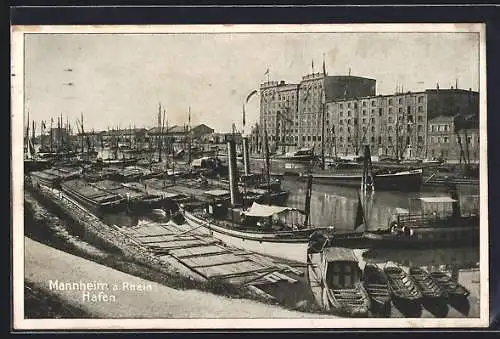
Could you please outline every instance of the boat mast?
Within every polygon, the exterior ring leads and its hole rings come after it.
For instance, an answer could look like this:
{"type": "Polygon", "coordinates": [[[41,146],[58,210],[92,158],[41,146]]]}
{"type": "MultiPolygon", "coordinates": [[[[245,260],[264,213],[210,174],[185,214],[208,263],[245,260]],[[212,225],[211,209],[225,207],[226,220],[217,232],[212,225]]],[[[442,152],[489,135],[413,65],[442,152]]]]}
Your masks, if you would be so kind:
{"type": "Polygon", "coordinates": [[[158,158],[158,162],[162,162],[161,153],[161,140],[162,136],[161,113],[161,103],[159,103],[158,120],[158,126],[159,132],[157,140],[158,154],[159,152],[158,158]]]}
{"type": "Polygon", "coordinates": [[[81,147],[82,161],[84,158],[84,122],[83,113],[81,113],[81,122],[80,120],[81,128],[81,147]]]}
{"type": "Polygon", "coordinates": [[[324,89],[321,91],[323,92],[322,101],[322,117],[321,146],[322,167],[323,171],[325,168],[325,120],[325,101],[326,99],[325,94],[326,96],[324,89]]]}
{"type": "Polygon", "coordinates": [[[188,164],[191,164],[191,126],[191,108],[189,105],[188,112],[188,124],[187,128],[188,136],[188,164]]]}
{"type": "Polygon", "coordinates": [[[311,173],[309,173],[308,176],[307,181],[307,185],[305,203],[305,213],[304,226],[305,228],[309,228],[310,224],[310,208],[311,202],[312,188],[313,178],[311,173]]]}
{"type": "Polygon", "coordinates": [[[269,148],[267,130],[266,126],[264,121],[264,149],[266,169],[266,176],[267,188],[268,204],[270,204],[270,195],[271,191],[270,176],[270,163],[269,148]]]}
{"type": "Polygon", "coordinates": [[[50,129],[49,133],[50,139],[50,151],[52,154],[53,150],[53,119],[51,116],[50,125],[50,129]]]}
{"type": "Polygon", "coordinates": [[[369,188],[372,192],[375,189],[374,184],[373,173],[372,166],[370,150],[370,146],[368,145],[364,145],[364,159],[363,172],[361,184],[361,191],[365,194],[369,188]]]}

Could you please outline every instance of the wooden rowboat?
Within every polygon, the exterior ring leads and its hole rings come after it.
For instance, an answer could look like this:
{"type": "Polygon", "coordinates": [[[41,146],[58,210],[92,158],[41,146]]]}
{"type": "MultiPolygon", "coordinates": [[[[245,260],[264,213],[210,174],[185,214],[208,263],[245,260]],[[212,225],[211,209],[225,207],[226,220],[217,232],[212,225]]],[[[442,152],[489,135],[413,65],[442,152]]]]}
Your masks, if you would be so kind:
{"type": "Polygon", "coordinates": [[[408,302],[421,302],[422,294],[415,283],[408,274],[405,273],[402,268],[394,266],[390,266],[385,268],[384,269],[384,273],[387,275],[390,289],[392,294],[394,298],[408,302]]]}
{"type": "Polygon", "coordinates": [[[423,298],[428,299],[442,299],[446,297],[445,293],[432,277],[429,274],[429,273],[422,269],[417,267],[413,267],[409,269],[409,273],[411,277],[415,282],[422,294],[423,298]]]}
{"type": "Polygon", "coordinates": [[[390,311],[391,295],[389,284],[387,277],[383,271],[373,264],[366,264],[363,274],[363,284],[370,298],[372,311],[378,313],[382,313],[386,314],[390,311]]]}
{"type": "Polygon", "coordinates": [[[361,271],[358,265],[358,260],[351,249],[331,247],[322,250],[320,253],[308,253],[308,278],[312,293],[317,304],[323,311],[351,316],[367,316],[370,306],[370,300],[361,280],[361,271]]]}
{"type": "Polygon", "coordinates": [[[465,299],[470,295],[470,291],[460,284],[452,280],[452,278],[443,272],[436,271],[429,274],[434,280],[448,296],[448,298],[453,299],[465,299]]]}

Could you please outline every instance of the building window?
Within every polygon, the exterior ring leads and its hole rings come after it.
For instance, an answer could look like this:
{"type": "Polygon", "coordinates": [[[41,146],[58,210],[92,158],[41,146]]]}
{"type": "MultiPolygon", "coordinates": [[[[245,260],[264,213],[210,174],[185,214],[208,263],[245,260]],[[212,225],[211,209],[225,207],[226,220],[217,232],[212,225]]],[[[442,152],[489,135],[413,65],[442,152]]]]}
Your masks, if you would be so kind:
{"type": "Polygon", "coordinates": [[[388,123],[392,123],[393,121],[392,117],[388,117],[388,123]]]}
{"type": "Polygon", "coordinates": [[[473,138],[468,136],[467,139],[467,144],[471,144],[472,139],[473,138]]]}
{"type": "Polygon", "coordinates": [[[399,98],[398,101],[399,104],[402,104],[403,101],[402,98],[399,98]]]}
{"type": "Polygon", "coordinates": [[[371,104],[372,106],[376,106],[376,101],[374,100],[372,100],[371,104]]]}
{"type": "Polygon", "coordinates": [[[344,121],[341,119],[339,122],[340,125],[343,125],[344,121]]]}
{"type": "Polygon", "coordinates": [[[339,108],[342,109],[343,108],[343,104],[341,103],[339,103],[339,108]]]}
{"type": "Polygon", "coordinates": [[[311,141],[311,136],[309,136],[311,135],[307,136],[307,140],[310,141],[311,141]]]}
{"type": "Polygon", "coordinates": [[[341,135],[339,139],[340,141],[341,144],[343,142],[343,138],[341,135]]]}
{"type": "Polygon", "coordinates": [[[440,143],[441,143],[441,137],[437,137],[437,142],[440,143]]]}
{"type": "Polygon", "coordinates": [[[358,104],[356,103],[354,103],[354,108],[357,109],[358,108],[358,104]]]}
{"type": "Polygon", "coordinates": [[[418,136],[418,143],[423,143],[423,136],[418,136]]]}
{"type": "Polygon", "coordinates": [[[348,111],[347,115],[350,116],[351,116],[351,111],[348,111]]]}
{"type": "Polygon", "coordinates": [[[423,106],[418,106],[418,112],[423,112],[423,106]]]}
{"type": "Polygon", "coordinates": [[[343,116],[343,112],[341,110],[339,116],[342,117],[343,116]]]}
{"type": "Polygon", "coordinates": [[[362,120],[363,125],[364,124],[366,124],[366,120],[364,117],[362,120]]]}
{"type": "Polygon", "coordinates": [[[351,141],[351,137],[347,137],[347,141],[350,142],[351,141]]]}
{"type": "Polygon", "coordinates": [[[388,113],[390,114],[394,113],[392,111],[392,107],[389,107],[388,109],[388,113]]]}
{"type": "Polygon", "coordinates": [[[419,122],[423,122],[423,116],[419,115],[417,117],[417,121],[419,122]]]}
{"type": "Polygon", "coordinates": [[[343,133],[343,127],[340,127],[339,130],[340,133],[343,133]]]}
{"type": "Polygon", "coordinates": [[[351,119],[348,119],[347,122],[348,125],[352,124],[351,123],[351,119]]]}
{"type": "Polygon", "coordinates": [[[392,137],[390,136],[388,136],[388,142],[391,143],[392,143],[392,137]]]}
{"type": "Polygon", "coordinates": [[[366,107],[366,102],[363,102],[362,105],[364,107],[366,107]]]}
{"type": "Polygon", "coordinates": [[[351,108],[351,103],[348,103],[347,107],[350,108],[351,108]]]}
{"type": "Polygon", "coordinates": [[[372,126],[371,129],[372,133],[376,132],[375,131],[375,126],[372,126]]]}
{"type": "Polygon", "coordinates": [[[372,116],[373,115],[375,114],[375,110],[373,108],[371,111],[372,116]]]}
{"type": "Polygon", "coordinates": [[[388,131],[391,132],[392,132],[393,129],[392,126],[388,126],[388,131]]]}
{"type": "Polygon", "coordinates": [[[423,96],[419,96],[418,99],[418,103],[422,103],[423,101],[423,96]]]}
{"type": "Polygon", "coordinates": [[[362,111],[363,116],[364,115],[366,115],[366,111],[364,108],[362,111]]]}
{"type": "Polygon", "coordinates": [[[418,132],[422,132],[423,130],[423,126],[422,125],[418,125],[417,128],[417,130],[418,132]]]}
{"type": "Polygon", "coordinates": [[[448,143],[449,142],[449,138],[447,137],[443,137],[443,141],[444,143],[448,143]]]}
{"type": "Polygon", "coordinates": [[[382,116],[383,112],[383,109],[381,108],[379,108],[379,116],[382,116]]]}
{"type": "Polygon", "coordinates": [[[371,122],[372,124],[375,123],[375,118],[371,118],[371,122]]]}
{"type": "Polygon", "coordinates": [[[375,143],[375,138],[373,135],[371,138],[371,143],[375,143]]]}
{"type": "Polygon", "coordinates": [[[388,101],[388,104],[391,105],[393,104],[393,101],[391,97],[388,101]]]}
{"type": "Polygon", "coordinates": [[[398,110],[399,113],[402,113],[402,107],[399,107],[398,110]]]}

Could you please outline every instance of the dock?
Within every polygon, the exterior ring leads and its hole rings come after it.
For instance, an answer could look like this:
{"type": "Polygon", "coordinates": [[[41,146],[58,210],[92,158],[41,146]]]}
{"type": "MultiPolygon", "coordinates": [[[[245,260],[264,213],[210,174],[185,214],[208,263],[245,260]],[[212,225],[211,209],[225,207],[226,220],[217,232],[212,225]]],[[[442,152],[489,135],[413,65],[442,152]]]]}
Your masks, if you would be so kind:
{"type": "Polygon", "coordinates": [[[292,283],[298,282],[289,273],[300,276],[304,274],[303,268],[295,264],[226,246],[209,235],[199,233],[186,224],[177,225],[173,221],[163,223],[157,222],[139,223],[136,227],[123,228],[122,231],[159,257],[160,260],[168,260],[173,258],[180,264],[186,267],[205,279],[223,281],[232,284],[250,286],[254,291],[259,284],[273,282],[286,281],[292,283]]]}

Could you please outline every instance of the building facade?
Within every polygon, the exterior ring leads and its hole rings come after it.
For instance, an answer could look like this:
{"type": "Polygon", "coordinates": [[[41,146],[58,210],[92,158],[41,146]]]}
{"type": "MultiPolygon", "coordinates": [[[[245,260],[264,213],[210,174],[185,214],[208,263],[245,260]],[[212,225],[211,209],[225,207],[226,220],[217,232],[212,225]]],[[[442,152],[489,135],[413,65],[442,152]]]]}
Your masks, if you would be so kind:
{"type": "Polygon", "coordinates": [[[479,129],[479,121],[473,115],[471,119],[460,119],[460,116],[439,116],[429,120],[428,128],[428,157],[431,159],[440,159],[463,163],[479,163],[479,142],[480,138],[479,129]]]}
{"type": "MultiPolygon", "coordinates": [[[[368,144],[373,155],[410,159],[429,157],[429,145],[434,139],[429,139],[429,121],[436,118],[444,119],[447,125],[451,126],[448,120],[458,116],[478,116],[479,111],[478,92],[452,89],[446,90],[437,89],[418,92],[397,93],[393,95],[385,95],[373,96],[356,99],[334,101],[327,103],[327,128],[330,132],[330,139],[326,139],[327,154],[339,156],[358,155],[363,145],[368,144]]],[[[455,152],[451,157],[456,157],[455,152]]]]}
{"type": "Polygon", "coordinates": [[[355,97],[360,95],[364,96],[375,95],[376,80],[372,79],[353,76],[329,76],[325,73],[314,73],[303,76],[300,84],[288,84],[283,81],[272,81],[261,84],[260,118],[259,122],[261,134],[266,129],[269,140],[271,151],[282,153],[305,146],[310,147],[319,147],[323,136],[323,114],[327,102],[340,99],[355,97]]]}

